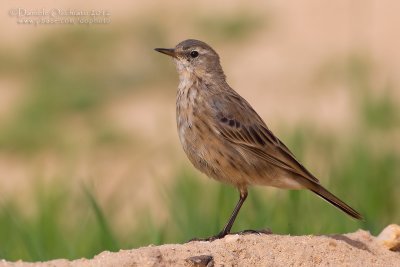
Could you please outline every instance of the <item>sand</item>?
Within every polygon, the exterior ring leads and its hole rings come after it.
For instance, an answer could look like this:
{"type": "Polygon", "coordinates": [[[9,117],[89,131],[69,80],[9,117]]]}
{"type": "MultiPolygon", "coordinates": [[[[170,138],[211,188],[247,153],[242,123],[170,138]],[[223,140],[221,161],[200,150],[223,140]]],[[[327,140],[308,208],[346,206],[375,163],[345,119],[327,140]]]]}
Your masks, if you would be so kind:
{"type": "Polygon", "coordinates": [[[194,241],[184,244],[169,244],[158,246],[151,246],[128,250],[122,250],[118,252],[103,252],[91,259],[81,259],[70,261],[61,259],[47,262],[33,263],[17,262],[13,263],[4,261],[0,262],[0,267],[29,266],[45,267],[94,266],[365,266],[400,266],[400,251],[392,251],[387,248],[375,237],[368,232],[361,230],[354,233],[322,236],[297,236],[266,234],[230,235],[222,239],[211,242],[199,241],[194,241]]]}

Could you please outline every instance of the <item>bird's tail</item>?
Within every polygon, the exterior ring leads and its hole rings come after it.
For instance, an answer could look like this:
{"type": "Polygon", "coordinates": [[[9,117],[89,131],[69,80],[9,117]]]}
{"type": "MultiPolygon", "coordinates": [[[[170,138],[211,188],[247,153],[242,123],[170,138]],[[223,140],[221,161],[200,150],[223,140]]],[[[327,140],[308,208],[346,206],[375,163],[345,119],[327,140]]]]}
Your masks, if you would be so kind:
{"type": "Polygon", "coordinates": [[[358,212],[342,201],[319,184],[317,183],[312,183],[312,185],[308,187],[309,189],[322,198],[341,210],[346,213],[350,216],[356,219],[361,220],[363,219],[362,215],[358,212]]]}

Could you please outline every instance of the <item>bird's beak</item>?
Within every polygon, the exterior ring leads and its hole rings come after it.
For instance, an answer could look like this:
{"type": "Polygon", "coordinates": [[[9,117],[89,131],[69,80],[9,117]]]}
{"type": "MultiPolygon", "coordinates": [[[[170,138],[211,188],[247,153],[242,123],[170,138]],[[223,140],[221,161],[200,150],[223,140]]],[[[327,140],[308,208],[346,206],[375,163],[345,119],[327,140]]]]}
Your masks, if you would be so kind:
{"type": "Polygon", "coordinates": [[[156,51],[170,56],[176,58],[176,54],[175,49],[159,48],[155,48],[154,50],[156,51]]]}

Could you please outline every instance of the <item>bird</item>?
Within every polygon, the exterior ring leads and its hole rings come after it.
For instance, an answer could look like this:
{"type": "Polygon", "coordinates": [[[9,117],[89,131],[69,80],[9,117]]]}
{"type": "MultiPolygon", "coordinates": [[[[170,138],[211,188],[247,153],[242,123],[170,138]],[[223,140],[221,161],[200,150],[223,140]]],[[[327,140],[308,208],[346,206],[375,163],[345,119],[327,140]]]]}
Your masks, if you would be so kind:
{"type": "Polygon", "coordinates": [[[295,156],[283,142],[273,134],[266,124],[247,101],[228,85],[225,75],[220,63],[220,57],[212,47],[203,41],[192,39],[188,39],[179,43],[173,48],[155,48],[156,51],[172,57],[175,63],[179,78],[179,82],[176,100],[176,120],[179,137],[183,149],[191,163],[201,172],[214,179],[223,183],[232,185],[238,189],[239,199],[228,221],[220,232],[206,240],[213,240],[222,238],[231,233],[231,229],[238,214],[248,195],[249,186],[260,185],[292,190],[303,189],[308,189],[352,217],[361,220],[362,215],[331,193],[320,184],[319,180],[298,161],[295,156]]]}

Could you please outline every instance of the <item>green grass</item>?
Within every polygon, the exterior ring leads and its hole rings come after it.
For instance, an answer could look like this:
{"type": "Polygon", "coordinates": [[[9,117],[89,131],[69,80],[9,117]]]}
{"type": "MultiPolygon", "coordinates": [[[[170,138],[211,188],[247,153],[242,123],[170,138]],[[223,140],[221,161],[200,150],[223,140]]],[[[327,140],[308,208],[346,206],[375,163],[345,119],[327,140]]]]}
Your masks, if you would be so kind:
{"type": "Polygon", "coordinates": [[[92,255],[106,249],[115,249],[116,245],[111,235],[107,230],[107,224],[95,200],[87,192],[87,196],[84,208],[79,210],[71,209],[71,202],[80,202],[84,197],[75,196],[74,200],[70,200],[70,192],[62,188],[61,184],[55,185],[48,187],[38,184],[36,191],[36,197],[33,201],[35,205],[35,212],[31,215],[24,214],[11,199],[2,203],[0,211],[0,235],[3,241],[1,245],[0,253],[0,257],[10,260],[15,260],[22,259],[32,261],[47,260],[57,258],[74,258],[86,255],[92,255]],[[92,210],[92,215],[87,213],[92,210]]]}

